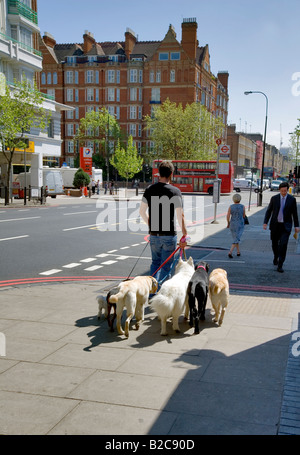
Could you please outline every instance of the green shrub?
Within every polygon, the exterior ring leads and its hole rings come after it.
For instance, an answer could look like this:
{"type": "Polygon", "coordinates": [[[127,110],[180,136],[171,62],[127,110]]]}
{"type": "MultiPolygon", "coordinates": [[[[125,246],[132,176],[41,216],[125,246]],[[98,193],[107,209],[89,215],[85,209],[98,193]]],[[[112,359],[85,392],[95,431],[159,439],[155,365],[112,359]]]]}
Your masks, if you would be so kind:
{"type": "Polygon", "coordinates": [[[79,188],[84,187],[89,185],[90,181],[90,176],[86,173],[84,172],[82,168],[79,168],[77,172],[75,173],[73,181],[73,185],[75,188],[79,188]]]}

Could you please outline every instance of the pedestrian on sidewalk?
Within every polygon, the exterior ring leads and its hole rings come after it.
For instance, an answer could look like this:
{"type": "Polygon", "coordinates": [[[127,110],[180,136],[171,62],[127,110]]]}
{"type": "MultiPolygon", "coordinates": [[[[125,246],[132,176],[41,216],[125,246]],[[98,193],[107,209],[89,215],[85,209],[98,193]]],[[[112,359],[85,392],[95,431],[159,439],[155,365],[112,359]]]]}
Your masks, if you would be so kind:
{"type": "MultiPolygon", "coordinates": [[[[177,245],[176,218],[184,236],[188,236],[185,224],[183,208],[183,201],[181,191],[170,183],[174,170],[173,165],[171,161],[162,161],[159,167],[159,182],[151,185],[145,190],[140,207],[140,214],[142,218],[149,227],[151,255],[152,255],[152,261],[149,274],[153,275],[157,270],[175,250],[177,245]]],[[[174,260],[174,255],[159,271],[155,277],[159,281],[166,277],[170,273],[170,269],[174,260]]],[[[179,242],[182,248],[186,246],[186,242],[179,242]]]]}
{"type": "Polygon", "coordinates": [[[288,182],[282,182],[279,186],[279,194],[272,197],[265,214],[263,228],[266,231],[269,220],[271,221],[269,226],[272,245],[272,250],[274,255],[273,264],[277,266],[277,271],[281,273],[284,271],[282,267],[285,260],[289,238],[292,228],[294,222],[295,233],[299,233],[299,223],[296,200],[294,196],[288,194],[289,185],[288,182]]]}
{"type": "Polygon", "coordinates": [[[231,204],[228,210],[227,215],[227,226],[230,230],[232,235],[233,241],[229,254],[228,253],[229,258],[233,258],[232,253],[236,247],[237,252],[237,256],[240,256],[240,250],[239,245],[244,229],[245,207],[244,205],[240,203],[241,199],[241,194],[237,193],[233,195],[233,200],[234,204],[231,204]]]}

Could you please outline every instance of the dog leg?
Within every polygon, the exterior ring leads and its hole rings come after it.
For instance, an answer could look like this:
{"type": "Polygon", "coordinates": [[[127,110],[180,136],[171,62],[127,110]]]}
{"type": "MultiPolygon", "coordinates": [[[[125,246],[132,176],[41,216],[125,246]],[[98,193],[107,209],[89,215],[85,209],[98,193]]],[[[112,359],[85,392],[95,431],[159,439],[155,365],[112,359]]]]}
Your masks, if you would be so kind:
{"type": "Polygon", "coordinates": [[[125,335],[128,339],[129,335],[129,330],[130,322],[133,317],[133,313],[130,313],[127,317],[125,324],[125,335]]]}
{"type": "Polygon", "coordinates": [[[116,321],[117,330],[120,335],[124,335],[124,332],[121,325],[121,321],[123,310],[123,306],[122,306],[118,304],[116,312],[117,322],[116,321]]]}
{"type": "Polygon", "coordinates": [[[199,318],[198,313],[195,317],[195,325],[194,334],[199,334],[199,318]]]}
{"type": "Polygon", "coordinates": [[[223,319],[225,315],[226,307],[222,307],[222,309],[219,321],[219,326],[221,326],[223,321],[223,319]]]}
{"type": "Polygon", "coordinates": [[[191,295],[189,297],[189,309],[190,319],[189,323],[190,327],[193,327],[194,323],[193,319],[193,315],[195,307],[195,297],[191,295]]]}
{"type": "Polygon", "coordinates": [[[213,306],[215,311],[215,316],[213,320],[213,322],[214,322],[218,323],[220,312],[220,305],[218,304],[217,306],[213,306]]]}
{"type": "Polygon", "coordinates": [[[166,336],[167,334],[166,326],[167,320],[167,318],[165,317],[161,317],[161,334],[162,336],[166,336]]]}

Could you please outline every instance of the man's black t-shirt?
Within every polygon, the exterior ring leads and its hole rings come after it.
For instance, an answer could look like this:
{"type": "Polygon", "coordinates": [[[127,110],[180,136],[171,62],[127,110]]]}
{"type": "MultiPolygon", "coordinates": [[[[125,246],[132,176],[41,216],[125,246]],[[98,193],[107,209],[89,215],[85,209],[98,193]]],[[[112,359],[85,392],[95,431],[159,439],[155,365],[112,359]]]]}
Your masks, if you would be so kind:
{"type": "Polygon", "coordinates": [[[147,203],[149,208],[149,230],[150,234],[156,234],[172,236],[176,234],[176,226],[175,209],[178,208],[183,207],[182,195],[179,189],[170,184],[159,182],[149,186],[145,191],[143,197],[143,202],[147,203]]]}

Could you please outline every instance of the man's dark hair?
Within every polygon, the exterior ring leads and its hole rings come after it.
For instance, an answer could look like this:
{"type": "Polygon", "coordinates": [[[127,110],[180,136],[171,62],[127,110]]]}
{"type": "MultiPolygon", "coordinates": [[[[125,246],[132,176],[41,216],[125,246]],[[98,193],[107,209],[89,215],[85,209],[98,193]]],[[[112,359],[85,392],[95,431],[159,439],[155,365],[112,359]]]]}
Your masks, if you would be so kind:
{"type": "Polygon", "coordinates": [[[159,166],[159,172],[160,176],[165,178],[169,178],[170,176],[174,171],[174,167],[171,161],[170,161],[165,160],[161,162],[159,166]]]}
{"type": "Polygon", "coordinates": [[[287,181],[283,181],[281,184],[280,182],[279,189],[282,188],[286,187],[289,188],[289,183],[287,181]]]}

